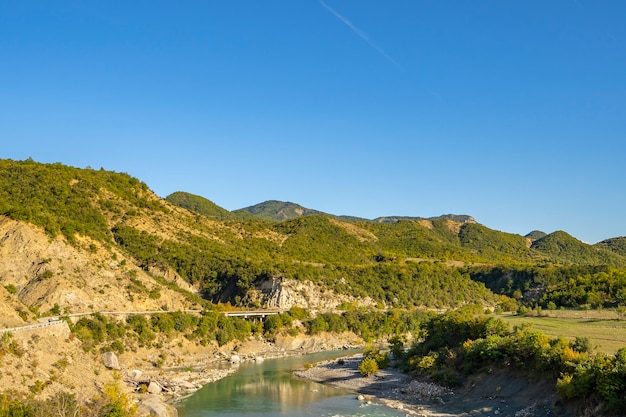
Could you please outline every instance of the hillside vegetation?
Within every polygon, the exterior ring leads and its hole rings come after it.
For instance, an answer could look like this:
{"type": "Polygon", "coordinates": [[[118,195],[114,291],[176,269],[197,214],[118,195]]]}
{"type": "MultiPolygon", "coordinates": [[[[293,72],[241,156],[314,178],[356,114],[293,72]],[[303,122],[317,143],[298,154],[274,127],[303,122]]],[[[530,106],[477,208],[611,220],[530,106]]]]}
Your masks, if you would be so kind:
{"type": "Polygon", "coordinates": [[[309,209],[295,203],[278,201],[274,200],[270,200],[255,205],[234,211],[234,213],[241,216],[242,215],[251,214],[258,218],[273,221],[278,221],[291,220],[300,217],[324,213],[316,210],[309,209]]]}
{"type": "Polygon", "coordinates": [[[201,214],[207,217],[223,220],[235,219],[235,217],[232,213],[209,200],[203,197],[180,191],[168,195],[165,199],[172,204],[176,205],[201,214]]]}
{"type": "MultiPolygon", "coordinates": [[[[252,217],[237,220],[235,215],[202,197],[182,192],[174,193],[164,200],[154,195],[144,183],[126,174],[25,161],[0,160],[0,215],[41,226],[50,237],[63,236],[72,244],[79,245],[78,236],[85,236],[104,247],[123,251],[144,271],[172,271],[200,291],[207,300],[239,303],[254,302],[248,293],[262,283],[276,278],[308,281],[339,294],[369,298],[384,305],[445,307],[474,302],[495,304],[501,294],[523,301],[520,295],[537,288],[543,289],[541,303],[555,302],[557,306],[621,304],[621,269],[626,264],[626,258],[607,244],[590,246],[561,231],[546,235],[534,241],[523,236],[497,231],[477,223],[469,216],[447,215],[430,219],[395,219],[391,221],[344,221],[336,217],[290,203],[271,201],[246,209],[247,213],[262,217],[274,212],[272,222],[252,217]],[[600,300],[581,298],[570,281],[575,268],[616,267],[607,280],[616,284],[600,300]],[[290,220],[276,221],[276,213],[282,213],[290,220]],[[498,276],[514,277],[503,282],[498,276]]],[[[584,285],[586,275],[575,275],[575,282],[584,285]]],[[[594,288],[601,290],[600,279],[594,288]]]]}
{"type": "MultiPolygon", "coordinates": [[[[608,411],[625,411],[623,371],[626,354],[620,350],[615,357],[595,356],[583,337],[576,340],[551,339],[526,328],[509,328],[501,322],[480,316],[487,309],[540,315],[541,310],[611,308],[621,318],[626,312],[626,237],[616,237],[591,246],[560,230],[549,234],[535,231],[525,236],[490,229],[466,215],[447,215],[431,218],[393,216],[371,220],[327,214],[291,203],[270,201],[231,213],[206,198],[179,191],[160,199],[143,182],[126,174],[27,161],[0,160],[0,325],[10,327],[72,313],[117,311],[138,312],[118,321],[95,313],[68,323],[66,342],[77,359],[84,353],[95,379],[103,368],[98,355],[108,350],[131,356],[142,350],[158,368],[166,356],[156,360],[155,349],[164,349],[184,361],[187,350],[208,347],[232,349],[238,341],[264,341],[347,332],[368,341],[392,338],[406,370],[425,374],[445,384],[458,384],[467,372],[512,364],[521,371],[527,364],[534,376],[543,373],[553,380],[564,399],[580,399],[592,395],[604,402],[608,411]],[[280,307],[280,313],[255,323],[221,314],[228,309],[280,307]],[[420,341],[405,351],[398,336],[408,334],[420,341]],[[441,310],[458,310],[442,316],[434,313],[441,310]]],[[[6,333],[0,345],[3,384],[19,384],[20,368],[27,357],[29,369],[40,364],[6,333]]],[[[37,380],[34,371],[26,390],[36,394],[43,392],[63,397],[63,384],[56,373],[64,352],[45,364],[49,377],[46,381],[37,380]]],[[[0,395],[0,413],[18,410],[25,402],[0,395]]],[[[37,337],[19,343],[35,344],[37,337]]],[[[50,403],[32,405],[46,409],[50,403]]]]}

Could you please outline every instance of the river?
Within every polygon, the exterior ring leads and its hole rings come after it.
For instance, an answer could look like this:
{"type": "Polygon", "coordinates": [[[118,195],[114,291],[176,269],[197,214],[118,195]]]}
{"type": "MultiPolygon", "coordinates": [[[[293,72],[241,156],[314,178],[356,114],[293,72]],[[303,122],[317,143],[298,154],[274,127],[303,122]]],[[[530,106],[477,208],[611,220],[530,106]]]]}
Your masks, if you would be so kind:
{"type": "Polygon", "coordinates": [[[179,417],[262,416],[267,417],[282,416],[305,417],[399,417],[405,414],[376,403],[368,404],[358,402],[355,394],[336,388],[301,379],[292,375],[291,371],[301,367],[305,364],[340,356],[346,354],[335,352],[268,360],[261,363],[243,363],[235,374],[204,387],[178,405],[179,417]]]}

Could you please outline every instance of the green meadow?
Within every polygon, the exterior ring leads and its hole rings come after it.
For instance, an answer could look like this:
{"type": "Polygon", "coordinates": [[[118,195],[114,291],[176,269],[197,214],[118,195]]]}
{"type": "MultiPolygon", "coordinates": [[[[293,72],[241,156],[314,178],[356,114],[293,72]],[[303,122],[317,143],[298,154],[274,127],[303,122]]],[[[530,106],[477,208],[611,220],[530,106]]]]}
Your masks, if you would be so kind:
{"type": "Polygon", "coordinates": [[[564,337],[571,341],[578,337],[586,337],[590,340],[593,347],[599,352],[614,354],[617,350],[626,346],[626,321],[617,319],[617,313],[611,310],[592,310],[586,311],[577,310],[549,311],[544,316],[524,316],[508,314],[497,316],[512,326],[522,326],[527,325],[552,337],[564,337]]]}

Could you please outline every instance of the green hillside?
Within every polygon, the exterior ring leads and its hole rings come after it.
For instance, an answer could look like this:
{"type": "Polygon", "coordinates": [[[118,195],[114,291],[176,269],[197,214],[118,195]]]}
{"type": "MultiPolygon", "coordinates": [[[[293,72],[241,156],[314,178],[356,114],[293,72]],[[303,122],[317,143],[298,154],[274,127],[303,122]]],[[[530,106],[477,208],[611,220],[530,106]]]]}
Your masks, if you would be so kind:
{"type": "Polygon", "coordinates": [[[533,249],[546,255],[554,262],[560,262],[574,264],[602,265],[603,264],[621,266],[626,266],[626,262],[622,256],[601,246],[595,247],[582,242],[563,231],[556,231],[533,242],[532,247],[533,249]]]}
{"type": "Polygon", "coordinates": [[[502,262],[513,261],[520,261],[527,262],[537,259],[538,255],[530,249],[526,238],[522,236],[493,230],[479,224],[467,223],[462,226],[459,233],[459,239],[462,246],[469,249],[473,249],[484,258],[502,262]]]}
{"type": "Polygon", "coordinates": [[[171,194],[166,197],[167,201],[173,204],[201,214],[207,217],[212,218],[226,220],[235,218],[235,216],[227,210],[217,205],[211,201],[203,197],[180,191],[171,194]]]}
{"type": "Polygon", "coordinates": [[[16,220],[22,220],[43,227],[51,237],[63,233],[71,242],[76,234],[82,234],[101,241],[108,241],[111,237],[107,219],[120,217],[126,215],[138,215],[140,211],[155,213],[159,212],[168,213],[168,209],[156,199],[145,184],[128,175],[101,170],[81,169],[58,164],[40,164],[30,160],[22,162],[7,160],[0,160],[0,213],[16,220]]]}
{"type": "Polygon", "coordinates": [[[384,222],[378,223],[364,223],[360,225],[378,237],[378,248],[385,253],[393,254],[393,256],[403,258],[421,258],[443,260],[449,260],[478,261],[483,259],[470,251],[466,250],[459,245],[458,237],[455,232],[447,228],[444,221],[431,222],[432,228],[427,227],[415,220],[401,220],[396,222],[388,223],[384,222]]]}
{"type": "Polygon", "coordinates": [[[286,239],[280,249],[281,253],[299,261],[319,263],[341,263],[360,264],[372,262],[376,247],[369,242],[361,240],[359,235],[351,233],[337,221],[333,221],[330,216],[317,214],[281,222],[274,226],[275,230],[285,235],[286,239]]]}
{"type": "Polygon", "coordinates": [[[317,214],[322,214],[320,211],[309,209],[294,203],[270,200],[252,206],[240,209],[234,211],[235,214],[249,213],[266,220],[275,221],[281,221],[294,219],[303,216],[307,216],[317,214]]]}
{"type": "Polygon", "coordinates": [[[538,230],[534,230],[524,236],[534,241],[535,240],[545,237],[548,234],[544,232],[538,230]]]}
{"type": "Polygon", "coordinates": [[[608,250],[622,256],[626,256],[626,237],[617,237],[615,238],[607,239],[600,242],[595,245],[595,247],[608,250]]]}
{"type": "Polygon", "coordinates": [[[369,297],[385,305],[446,307],[472,302],[496,303],[494,293],[518,297],[534,290],[538,295],[533,302],[573,305],[585,304],[610,306],[622,303],[623,270],[626,260],[622,253],[623,238],[611,239],[595,246],[588,245],[563,232],[556,232],[533,241],[523,236],[497,231],[476,223],[468,216],[447,215],[431,219],[397,219],[393,222],[348,221],[291,203],[270,201],[242,211],[249,218],[236,217],[205,198],[182,192],[174,193],[164,200],[154,195],[144,183],[126,174],[25,161],[0,160],[0,214],[42,227],[51,237],[63,235],[74,245],[80,244],[77,236],[87,236],[110,248],[126,251],[142,269],[171,269],[200,289],[206,299],[245,303],[248,292],[257,285],[274,277],[311,281],[339,293],[369,297]],[[578,293],[600,294],[604,288],[607,295],[588,299],[578,293]],[[193,212],[173,210],[171,203],[187,208],[193,212]],[[603,284],[589,286],[593,280],[603,284]]]}

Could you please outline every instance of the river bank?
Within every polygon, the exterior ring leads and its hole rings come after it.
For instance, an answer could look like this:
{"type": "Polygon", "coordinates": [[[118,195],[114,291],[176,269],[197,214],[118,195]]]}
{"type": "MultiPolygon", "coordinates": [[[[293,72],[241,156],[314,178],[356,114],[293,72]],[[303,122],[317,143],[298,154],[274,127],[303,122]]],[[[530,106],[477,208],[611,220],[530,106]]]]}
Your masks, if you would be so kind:
{"type": "Polygon", "coordinates": [[[520,417],[541,417],[572,416],[567,412],[557,414],[554,405],[557,400],[554,388],[540,381],[531,381],[524,377],[511,375],[503,371],[495,371],[468,379],[463,385],[454,391],[437,385],[429,381],[415,379],[393,368],[382,370],[369,377],[363,377],[358,370],[358,365],[362,359],[362,355],[356,355],[323,362],[309,368],[293,371],[296,376],[348,390],[358,394],[362,401],[378,401],[388,406],[402,411],[409,415],[435,417],[473,417],[477,416],[520,417]]]}
{"type": "Polygon", "coordinates": [[[122,380],[128,391],[136,399],[141,415],[168,417],[176,416],[176,406],[206,385],[227,377],[238,371],[240,364],[254,362],[260,363],[267,359],[300,356],[329,351],[362,348],[362,341],[350,332],[342,335],[324,334],[313,337],[280,337],[272,342],[260,340],[250,340],[243,342],[233,342],[220,347],[199,347],[195,350],[186,349],[183,354],[178,355],[171,351],[169,355],[170,361],[157,367],[160,357],[151,351],[141,352],[141,355],[134,354],[134,362],[129,359],[120,361],[127,364],[122,380]],[[137,360],[142,355],[143,359],[137,360]]]}

